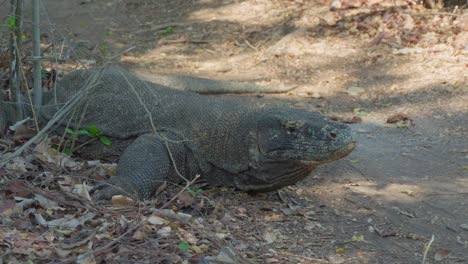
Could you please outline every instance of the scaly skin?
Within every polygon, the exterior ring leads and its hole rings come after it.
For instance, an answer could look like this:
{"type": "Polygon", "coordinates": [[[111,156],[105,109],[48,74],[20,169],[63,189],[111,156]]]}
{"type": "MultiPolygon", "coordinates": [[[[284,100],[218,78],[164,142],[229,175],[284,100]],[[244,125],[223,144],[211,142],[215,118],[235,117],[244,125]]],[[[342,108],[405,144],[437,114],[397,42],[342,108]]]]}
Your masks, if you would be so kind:
{"type": "MultiPolygon", "coordinates": [[[[245,191],[269,191],[293,184],[307,176],[317,165],[342,158],[351,152],[355,144],[351,130],[348,126],[330,120],[318,113],[290,108],[267,108],[253,109],[237,102],[199,95],[191,92],[176,91],[160,85],[143,81],[123,70],[116,68],[109,68],[103,73],[97,86],[85,96],[77,111],[79,113],[86,108],[84,119],[79,121],[79,117],[70,120],[71,129],[83,129],[95,124],[104,135],[110,138],[113,144],[110,148],[96,142],[81,150],[83,156],[91,158],[102,158],[109,155],[121,156],[116,175],[107,181],[97,184],[94,189],[95,197],[99,199],[108,199],[117,194],[124,194],[142,200],[149,199],[163,182],[182,182],[200,173],[201,178],[214,185],[232,186],[245,191]]],[[[58,102],[64,103],[76,94],[93,72],[85,71],[76,71],[69,74],[59,82],[57,92],[58,102]]],[[[50,120],[59,108],[50,101],[46,101],[40,116],[42,120],[50,120]]],[[[65,118],[57,128],[62,129],[68,123],[70,118],[65,118]]]]}

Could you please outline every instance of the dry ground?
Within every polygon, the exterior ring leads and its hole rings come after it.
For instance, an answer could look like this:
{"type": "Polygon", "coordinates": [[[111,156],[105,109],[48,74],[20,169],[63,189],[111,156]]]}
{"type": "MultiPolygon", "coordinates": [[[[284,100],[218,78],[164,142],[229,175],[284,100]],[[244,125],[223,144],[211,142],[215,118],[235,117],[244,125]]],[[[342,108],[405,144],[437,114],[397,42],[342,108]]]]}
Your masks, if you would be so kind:
{"type": "MultiPolygon", "coordinates": [[[[261,105],[273,103],[318,110],[334,118],[348,122],[358,136],[359,142],[355,151],[346,159],[320,167],[303,182],[275,193],[253,196],[231,190],[209,190],[172,206],[201,219],[197,228],[181,224],[173,227],[180,241],[188,241],[191,247],[182,254],[180,245],[155,246],[158,236],[142,239],[136,231],[123,224],[108,239],[101,237],[94,248],[97,261],[104,258],[122,262],[161,262],[165,257],[169,263],[192,256],[189,263],[205,263],[202,258],[230,261],[220,251],[231,248],[240,261],[268,263],[422,263],[426,245],[434,238],[428,250],[426,263],[468,263],[468,17],[466,11],[453,10],[430,11],[408,1],[340,1],[356,5],[331,11],[328,1],[205,0],[201,1],[174,0],[148,1],[137,0],[123,1],[69,1],[47,0],[44,5],[57,37],[88,41],[105,55],[114,54],[131,46],[137,47],[120,58],[122,63],[150,79],[152,72],[177,73],[270,85],[283,84],[298,86],[293,92],[285,95],[246,97],[240,99],[261,105]],[[401,113],[396,123],[387,123],[388,117],[401,113]],[[117,243],[103,248],[96,247],[117,238],[117,243]],[[206,239],[207,229],[211,230],[213,237],[206,239]]],[[[106,208],[94,213],[106,219],[152,215],[152,210],[115,210],[106,208]]]]}

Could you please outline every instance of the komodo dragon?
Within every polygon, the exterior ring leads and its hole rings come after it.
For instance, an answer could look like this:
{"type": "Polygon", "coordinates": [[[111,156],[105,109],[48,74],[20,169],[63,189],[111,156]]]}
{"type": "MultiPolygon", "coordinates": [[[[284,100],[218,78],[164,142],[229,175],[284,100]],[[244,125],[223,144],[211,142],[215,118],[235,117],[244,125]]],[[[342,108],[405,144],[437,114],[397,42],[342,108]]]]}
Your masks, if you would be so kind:
{"type": "MultiPolygon", "coordinates": [[[[122,194],[142,200],[149,199],[163,182],[182,182],[199,174],[206,182],[216,185],[232,186],[245,191],[269,191],[293,184],[306,177],[317,165],[340,159],[352,151],[355,143],[352,132],[348,126],[330,120],[318,113],[290,108],[252,108],[237,102],[176,90],[157,84],[144,81],[121,69],[112,67],[105,70],[96,84],[83,98],[79,106],[87,111],[83,119],[68,117],[59,122],[57,129],[62,131],[67,124],[73,129],[85,129],[94,124],[109,138],[113,144],[109,147],[94,141],[79,152],[85,157],[100,158],[110,155],[117,156],[121,154],[116,175],[94,187],[94,194],[97,200],[110,199],[113,195],[122,194]]],[[[78,93],[94,71],[77,70],[67,75],[58,83],[56,92],[58,105],[51,99],[46,99],[40,115],[40,120],[49,121],[62,105],[78,93]]],[[[5,104],[0,112],[0,120],[8,120],[12,115],[5,104]]]]}

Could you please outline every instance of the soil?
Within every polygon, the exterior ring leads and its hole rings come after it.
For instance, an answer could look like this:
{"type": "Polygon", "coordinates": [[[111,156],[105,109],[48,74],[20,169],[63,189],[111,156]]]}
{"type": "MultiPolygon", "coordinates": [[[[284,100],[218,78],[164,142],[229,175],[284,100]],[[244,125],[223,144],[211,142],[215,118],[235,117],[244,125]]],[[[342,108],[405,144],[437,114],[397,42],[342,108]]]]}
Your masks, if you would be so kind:
{"type": "Polygon", "coordinates": [[[348,122],[357,135],[358,144],[354,152],[345,159],[321,166],[302,182],[274,193],[262,195],[251,195],[223,189],[220,195],[213,196],[223,208],[222,213],[209,215],[211,223],[218,223],[220,230],[229,230],[229,244],[245,258],[262,263],[421,263],[426,253],[426,263],[468,263],[468,67],[467,12],[458,10],[431,11],[407,2],[381,1],[331,10],[329,1],[205,0],[196,1],[176,0],[146,1],[139,0],[79,1],[48,0],[43,2],[50,22],[55,28],[55,37],[87,41],[107,55],[115,54],[132,46],[136,47],[122,56],[121,63],[150,79],[152,72],[181,74],[269,85],[293,85],[298,87],[288,94],[252,96],[242,95],[240,99],[261,105],[273,103],[320,111],[329,117],[348,122]],[[393,17],[396,25],[388,25],[393,17]],[[413,36],[407,32],[420,32],[413,36]]]}

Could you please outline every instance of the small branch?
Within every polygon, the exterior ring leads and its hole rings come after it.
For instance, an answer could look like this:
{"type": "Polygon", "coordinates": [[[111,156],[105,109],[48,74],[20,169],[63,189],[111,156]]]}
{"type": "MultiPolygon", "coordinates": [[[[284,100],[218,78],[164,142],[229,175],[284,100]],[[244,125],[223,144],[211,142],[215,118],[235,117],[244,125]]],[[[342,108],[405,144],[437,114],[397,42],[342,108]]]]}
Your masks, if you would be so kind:
{"type": "Polygon", "coordinates": [[[80,102],[83,97],[85,93],[93,84],[97,82],[97,80],[104,69],[108,67],[110,63],[106,63],[95,73],[89,77],[85,84],[83,89],[75,94],[70,100],[66,102],[60,110],[56,112],[54,116],[50,119],[43,129],[39,131],[36,135],[25,143],[14,152],[7,155],[3,155],[2,159],[0,161],[0,165],[4,164],[11,159],[20,155],[24,150],[43,136],[57,121],[62,119],[68,112],[80,102]]]}
{"type": "Polygon", "coordinates": [[[192,181],[187,182],[184,188],[181,190],[172,198],[161,207],[158,209],[163,209],[165,208],[176,199],[187,189],[201,176],[197,174],[192,181]]]}
{"type": "Polygon", "coordinates": [[[425,247],[424,254],[422,262],[422,264],[425,264],[426,262],[427,255],[429,251],[431,246],[435,239],[434,235],[432,235],[431,239],[425,247]]]}
{"type": "Polygon", "coordinates": [[[147,112],[152,129],[154,134],[164,141],[167,150],[170,158],[175,170],[176,174],[187,182],[189,182],[189,180],[184,177],[179,171],[176,164],[171,151],[169,147],[168,141],[165,137],[161,137],[158,133],[155,124],[154,125],[152,114],[147,107],[136,90],[132,83],[130,82],[122,71],[120,71],[121,74],[136,96],[140,104],[145,110],[147,112]]]}
{"type": "Polygon", "coordinates": [[[254,46],[246,39],[245,38],[245,42],[249,47],[258,52],[258,48],[254,46]]]}
{"type": "Polygon", "coordinates": [[[81,144],[75,148],[74,149],[72,148],[71,147],[72,151],[80,150],[79,149],[88,144],[92,142],[97,140],[98,139],[96,136],[95,138],[91,138],[91,139],[81,144]]]}
{"type": "Polygon", "coordinates": [[[136,31],[135,34],[136,34],[146,33],[152,31],[157,31],[170,27],[182,27],[186,25],[185,23],[181,23],[173,22],[171,23],[167,23],[153,26],[149,29],[144,29],[136,31]]]}
{"type": "Polygon", "coordinates": [[[34,107],[33,106],[31,94],[31,92],[27,84],[27,82],[23,68],[24,67],[20,67],[20,70],[21,74],[25,87],[26,85],[27,96],[28,94],[29,105],[31,108],[31,110],[33,117],[36,129],[38,131],[40,130],[39,127],[37,115],[34,107]]]}

